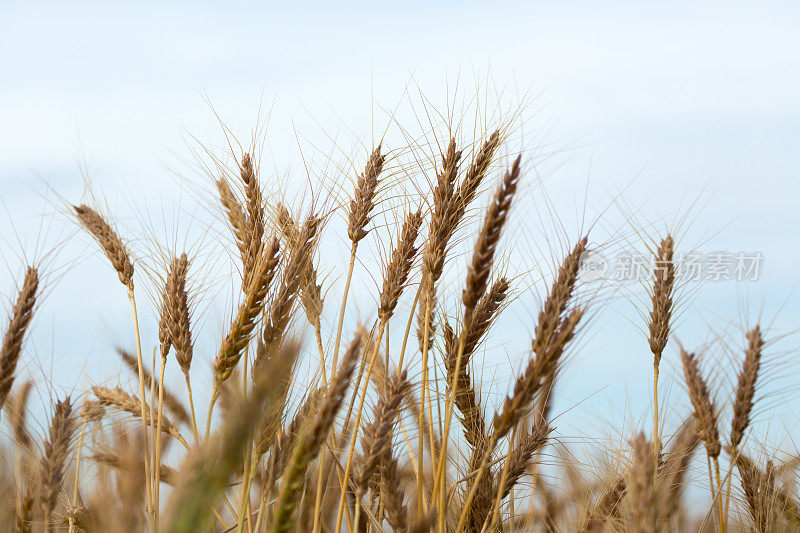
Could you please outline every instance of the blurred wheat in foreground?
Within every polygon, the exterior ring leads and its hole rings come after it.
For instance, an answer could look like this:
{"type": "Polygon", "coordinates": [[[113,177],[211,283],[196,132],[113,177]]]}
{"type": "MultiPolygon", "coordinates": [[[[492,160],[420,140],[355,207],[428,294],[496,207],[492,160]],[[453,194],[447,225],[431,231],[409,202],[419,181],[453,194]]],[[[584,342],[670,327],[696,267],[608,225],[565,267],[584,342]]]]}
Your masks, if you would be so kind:
{"type": "Polygon", "coordinates": [[[75,223],[94,239],[121,281],[117,298],[129,298],[135,346],[117,350],[138,384],[130,389],[96,384],[88,391],[54,399],[46,433],[37,438],[29,428],[27,401],[33,385],[16,377],[40,294],[39,267],[30,266],[18,283],[5,328],[0,355],[0,404],[9,439],[3,450],[2,529],[20,531],[312,531],[489,532],[500,531],[798,531],[800,515],[789,466],[750,456],[745,445],[761,371],[764,331],[756,324],[741,341],[737,389],[717,394],[703,367],[703,350],[679,347],[685,379],[685,423],[668,432],[658,411],[659,364],[671,334],[676,289],[674,256],[679,243],[669,234],[660,235],[651,253],[659,266],[648,288],[652,306],[645,325],[653,360],[653,423],[628,436],[627,447],[615,450],[615,469],[585,468],[562,453],[563,476],[552,474],[559,429],[550,409],[563,362],[590,319],[591,298],[583,294],[578,272],[590,235],[575,235],[536,308],[528,353],[506,372],[517,377],[503,399],[491,406],[482,394],[479,350],[492,344],[492,327],[512,297],[531,298],[503,267],[501,242],[510,220],[528,215],[513,209],[527,176],[524,156],[508,158],[503,130],[470,140],[444,139],[429,165],[403,165],[382,145],[374,147],[352,179],[354,189],[331,209],[301,209],[274,199],[251,151],[235,154],[237,170],[218,174],[213,185],[238,266],[238,302],[215,347],[195,347],[193,256],[179,249],[162,266],[145,264],[131,255],[128,243],[143,236],[119,234],[112,216],[89,204],[71,208],[75,223]],[[353,274],[369,249],[359,245],[371,234],[384,242],[374,310],[360,313],[360,326],[353,326],[348,299],[353,274]],[[349,267],[336,273],[317,252],[332,215],[344,217],[347,234],[327,236],[349,246],[349,267]],[[157,332],[141,337],[137,302],[146,297],[137,275],[159,270],[157,332]],[[401,198],[409,188],[397,182],[419,173],[430,188],[417,197],[408,194],[392,224],[377,224],[382,202],[393,188],[401,198]],[[213,379],[192,394],[192,372],[198,363],[213,368],[213,379]],[[176,364],[185,378],[185,389],[165,386],[165,369],[176,364]],[[690,483],[705,495],[689,504],[683,494],[690,483]],[[452,263],[461,279],[455,292],[447,274],[452,263]],[[731,417],[718,400],[724,393],[733,397],[731,417]],[[472,252],[454,256],[455,244],[466,241],[472,252]],[[345,282],[334,291],[325,286],[332,278],[345,282]],[[157,338],[158,346],[143,345],[141,338],[157,338]],[[308,343],[296,333],[308,331],[308,343]]]}

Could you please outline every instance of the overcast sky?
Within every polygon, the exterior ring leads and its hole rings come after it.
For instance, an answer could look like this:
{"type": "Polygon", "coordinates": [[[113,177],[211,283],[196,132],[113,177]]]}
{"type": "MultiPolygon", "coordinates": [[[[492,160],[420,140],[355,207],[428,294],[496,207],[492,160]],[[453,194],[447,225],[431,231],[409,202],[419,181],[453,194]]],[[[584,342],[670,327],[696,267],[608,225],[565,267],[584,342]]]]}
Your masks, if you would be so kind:
{"type": "MultiPolygon", "coordinates": [[[[302,155],[339,148],[344,156],[362,157],[379,132],[394,124],[387,114],[396,108],[396,123],[414,131],[423,95],[441,110],[479,83],[483,100],[510,108],[527,101],[515,142],[535,158],[538,145],[556,154],[542,168],[542,192],[561,208],[566,227],[578,227],[583,209],[609,234],[635,212],[643,228],[653,238],[674,221],[690,216],[681,244],[704,251],[759,252],[764,258],[758,282],[708,282],[686,286],[677,336],[691,348],[702,346],[719,334],[728,342],[743,343],[742,329],[761,317],[771,327],[773,359],[785,377],[771,385],[777,391],[795,382],[800,269],[798,196],[800,161],[800,4],[793,2],[672,2],[657,6],[639,2],[393,3],[265,5],[236,2],[139,2],[132,4],[3,1],[0,9],[0,289],[6,306],[26,259],[42,260],[47,244],[74,231],[58,211],[61,202],[82,199],[85,172],[126,227],[144,219],[156,226],[172,227],[155,213],[178,200],[191,204],[196,191],[175,181],[176,170],[199,189],[209,187],[208,178],[191,170],[193,135],[209,146],[222,141],[215,111],[236,134],[246,138],[257,125],[258,108],[271,109],[267,137],[270,167],[263,180],[304,179],[302,155]]],[[[84,389],[89,376],[113,380],[119,367],[109,347],[130,341],[127,301],[113,275],[86,239],[69,240],[57,258],[44,262],[53,269],[23,372],[37,378],[54,376],[56,392],[84,389]]],[[[646,417],[651,362],[632,294],[627,291],[597,298],[610,304],[587,331],[564,377],[556,411],[565,412],[563,434],[578,433],[579,421],[600,412],[622,429],[646,417]]],[[[784,390],[771,396],[760,421],[780,416],[773,438],[781,440],[796,430],[797,418],[789,413],[797,398],[784,390]]],[[[485,379],[498,381],[498,395],[525,355],[511,349],[489,356],[485,379]]],[[[204,322],[209,340],[220,337],[232,297],[207,297],[204,322]]],[[[539,300],[528,295],[499,333],[526,338],[539,300]]],[[[686,411],[686,394],[676,385],[670,394],[679,417],[686,411]]],[[[677,359],[673,343],[664,359],[670,375],[677,359]]],[[[356,296],[357,311],[369,315],[369,297],[356,296]]],[[[548,245],[521,240],[532,256],[548,245]]],[[[714,367],[715,374],[732,376],[736,367],[714,367]]],[[[524,227],[529,212],[519,209],[516,222],[524,227]]],[[[355,291],[375,286],[368,274],[355,291]]],[[[640,245],[629,231],[622,239],[640,245]]]]}

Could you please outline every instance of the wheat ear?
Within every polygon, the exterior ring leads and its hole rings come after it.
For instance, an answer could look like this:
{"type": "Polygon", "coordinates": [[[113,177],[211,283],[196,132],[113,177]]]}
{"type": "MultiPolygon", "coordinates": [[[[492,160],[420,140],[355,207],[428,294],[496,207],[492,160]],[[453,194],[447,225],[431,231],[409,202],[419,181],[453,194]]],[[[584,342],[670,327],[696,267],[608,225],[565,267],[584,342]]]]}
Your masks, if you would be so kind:
{"type": "Polygon", "coordinates": [[[691,402],[694,408],[694,415],[699,427],[698,429],[705,444],[708,457],[713,461],[716,474],[716,487],[720,530],[724,533],[726,528],[724,513],[724,504],[722,496],[722,486],[718,459],[721,449],[718,431],[716,409],[705,381],[700,371],[697,356],[693,353],[687,352],[681,345],[680,350],[685,379],[691,402]]]}
{"type": "Polygon", "coordinates": [[[648,442],[643,433],[639,433],[632,443],[633,453],[633,462],[627,484],[630,503],[630,516],[627,524],[631,531],[638,533],[650,533],[659,531],[660,519],[658,512],[660,508],[655,481],[655,473],[652,467],[654,463],[652,445],[648,442]]]}
{"type": "Polygon", "coordinates": [[[672,312],[675,271],[673,260],[673,252],[674,240],[669,234],[660,244],[655,255],[655,277],[651,295],[652,305],[649,324],[649,341],[650,349],[653,355],[653,366],[654,370],[653,383],[654,412],[653,416],[654,428],[653,439],[654,457],[658,456],[658,449],[660,445],[658,397],[658,380],[661,357],[669,336],[672,312]]]}
{"type": "Polygon", "coordinates": [[[663,464],[659,472],[659,479],[662,497],[659,504],[663,511],[663,517],[665,521],[672,519],[679,509],[681,494],[685,483],[685,479],[691,458],[701,439],[694,419],[688,419],[681,427],[678,433],[674,438],[674,443],[664,459],[663,464]]]}
{"type": "Polygon", "coordinates": [[[394,421],[399,414],[402,402],[409,389],[409,384],[407,380],[407,374],[404,370],[400,375],[390,376],[382,391],[380,398],[373,411],[373,421],[364,427],[361,434],[361,440],[363,451],[360,471],[355,480],[356,487],[362,492],[366,492],[370,480],[378,471],[379,466],[384,462],[386,453],[390,452],[394,421]]]}
{"type": "Polygon", "coordinates": [[[35,499],[30,490],[26,490],[25,494],[15,507],[14,526],[14,533],[32,533],[32,523],[34,511],[34,507],[35,499]]]}
{"type": "Polygon", "coordinates": [[[20,290],[16,301],[11,311],[9,321],[0,351],[0,409],[4,405],[14,381],[16,368],[21,354],[23,341],[27,330],[30,324],[36,302],[39,279],[37,270],[30,266],[26,272],[23,284],[20,290]]]}
{"type": "Polygon", "coordinates": [[[762,471],[746,454],[738,453],[735,457],[735,462],[740,472],[746,501],[751,515],[759,533],[764,533],[778,529],[774,509],[781,513],[789,524],[796,526],[800,520],[800,506],[793,495],[777,485],[776,474],[776,469],[771,459],[767,461],[766,471],[762,471]]]}
{"type": "Polygon", "coordinates": [[[247,217],[241,203],[232,190],[227,179],[223,176],[215,182],[217,187],[221,203],[225,212],[228,222],[233,233],[243,262],[244,262],[247,254],[248,246],[248,240],[247,217]]]}
{"type": "Polygon", "coordinates": [[[447,324],[445,328],[444,334],[445,346],[445,365],[448,383],[454,383],[454,379],[458,379],[458,393],[454,395],[456,405],[463,415],[462,422],[466,439],[474,448],[479,441],[485,440],[486,432],[484,415],[478,396],[478,390],[473,386],[469,371],[469,366],[472,356],[489,329],[508,293],[509,283],[505,278],[501,278],[494,283],[489,291],[482,296],[475,309],[472,320],[464,335],[463,361],[457,378],[455,377],[456,363],[459,345],[459,338],[447,324]]]}
{"type": "Polygon", "coordinates": [[[127,249],[118,235],[98,212],[85,204],[80,206],[72,206],[80,223],[96,240],[110,261],[113,267],[117,272],[120,280],[129,290],[133,291],[133,277],[134,269],[127,249]]]}
{"type": "Polygon", "coordinates": [[[361,433],[361,439],[363,451],[360,470],[355,477],[356,499],[353,523],[358,525],[362,498],[371,485],[376,487],[379,482],[379,468],[387,462],[387,456],[390,452],[392,442],[394,421],[399,414],[403,399],[410,387],[404,370],[400,375],[394,374],[384,386],[379,400],[373,411],[373,421],[365,426],[361,433]]]}
{"type": "MultiPolygon", "coordinates": [[[[268,311],[262,337],[264,348],[262,353],[268,356],[279,347],[289,323],[296,296],[307,273],[316,237],[321,223],[321,219],[311,214],[306,220],[295,244],[294,249],[290,251],[289,260],[283,273],[283,278],[277,294],[268,311]]],[[[260,364],[262,357],[257,357],[256,364],[260,364]]]]}
{"type": "Polygon", "coordinates": [[[583,533],[598,532],[602,531],[608,518],[618,516],[621,502],[626,492],[626,482],[624,477],[620,476],[602,495],[590,512],[581,531],[583,533]]]}
{"type": "Polygon", "coordinates": [[[704,440],[709,457],[718,457],[721,449],[718,432],[716,410],[705,381],[701,374],[696,354],[687,351],[681,347],[680,351],[684,374],[691,402],[694,409],[694,416],[698,423],[698,429],[703,440],[704,440]]]}
{"type": "Polygon", "coordinates": [[[250,341],[256,320],[263,308],[263,304],[270,284],[274,276],[278,263],[279,242],[274,236],[256,265],[256,273],[252,277],[245,293],[245,297],[238,310],[227,335],[220,346],[220,350],[215,360],[215,393],[219,394],[219,388],[230,375],[240,359],[243,351],[250,341]]]}
{"type": "MultiPolygon", "coordinates": [[[[140,399],[118,387],[112,388],[97,386],[92,386],[92,391],[100,404],[127,413],[136,418],[144,418],[146,426],[155,426],[156,421],[152,419],[150,406],[146,402],[144,412],[142,412],[140,399]]],[[[187,449],[191,448],[180,433],[179,428],[169,419],[163,416],[161,432],[174,438],[182,444],[187,449]]]]}
{"type": "Polygon", "coordinates": [[[742,368],[738,376],[738,381],[733,408],[733,418],[730,437],[731,447],[738,448],[746,430],[750,423],[750,416],[753,406],[757,380],[759,373],[764,342],[759,325],[746,334],[748,343],[742,368]]]}
{"type": "Polygon", "coordinates": [[[493,264],[494,258],[501,234],[507,220],[520,177],[520,168],[521,156],[518,156],[500,184],[486,213],[483,226],[476,241],[462,296],[465,313],[464,324],[469,324],[476,306],[479,300],[485,292],[493,264]]]}
{"type": "Polygon", "coordinates": [[[45,529],[49,532],[51,528],[50,517],[56,505],[58,496],[63,484],[64,470],[71,442],[75,428],[75,422],[69,397],[59,400],[56,405],[49,429],[49,439],[45,442],[41,465],[41,488],[40,499],[45,517],[45,529]]]}
{"type": "Polygon", "coordinates": [[[407,215],[383,277],[383,286],[380,297],[378,315],[380,321],[384,322],[391,318],[397,305],[409,275],[417,250],[415,244],[422,221],[422,213],[419,209],[415,212],[411,212],[407,215]]]}
{"type": "MultiPolygon", "coordinates": [[[[191,416],[182,402],[170,389],[164,386],[163,391],[163,398],[164,404],[174,416],[177,421],[191,426],[192,421],[191,416]]],[[[122,348],[117,348],[116,351],[126,366],[133,372],[137,373],[137,363],[136,356],[122,348]]],[[[143,371],[146,382],[150,382],[154,378],[148,368],[144,368],[143,371]]],[[[156,388],[160,386],[160,381],[156,381],[156,388]]]]}
{"type": "Polygon", "coordinates": [[[464,215],[467,207],[475,197],[486,174],[493,159],[500,142],[500,132],[495,130],[483,144],[475,156],[463,179],[455,193],[455,201],[453,207],[453,223],[457,226],[464,215]]]}
{"type": "MultiPolygon", "coordinates": [[[[324,350],[322,345],[321,316],[324,302],[322,294],[322,287],[317,281],[317,271],[313,262],[313,247],[309,246],[298,251],[309,255],[301,260],[301,264],[305,267],[304,271],[301,275],[300,295],[302,304],[309,322],[314,328],[320,360],[323,384],[327,386],[326,364],[324,350]]],[[[301,248],[300,231],[290,212],[282,203],[278,202],[276,209],[276,218],[277,224],[291,253],[301,248]]]]}
{"type": "Polygon", "coordinates": [[[344,318],[350,286],[354,269],[358,244],[367,234],[366,226],[370,219],[375,200],[379,178],[382,172],[385,159],[381,152],[380,144],[371,154],[364,171],[357,180],[355,192],[350,204],[348,214],[348,236],[351,241],[350,258],[338,317],[336,337],[334,343],[334,352],[332,364],[333,368],[337,368],[344,318]]]}
{"type": "Polygon", "coordinates": [[[244,153],[239,166],[240,176],[244,186],[245,198],[246,226],[245,236],[246,252],[243,258],[243,280],[242,287],[245,292],[250,285],[251,278],[256,275],[262,249],[265,229],[264,208],[260,182],[250,154],[244,153]]]}

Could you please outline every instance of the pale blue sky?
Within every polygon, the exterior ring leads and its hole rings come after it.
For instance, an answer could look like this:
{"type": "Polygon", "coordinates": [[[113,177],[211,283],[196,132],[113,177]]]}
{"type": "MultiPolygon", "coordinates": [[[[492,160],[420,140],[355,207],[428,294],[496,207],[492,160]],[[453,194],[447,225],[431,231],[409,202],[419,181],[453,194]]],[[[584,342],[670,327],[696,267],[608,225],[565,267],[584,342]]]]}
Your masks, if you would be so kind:
{"type": "MultiPolygon", "coordinates": [[[[760,282],[738,285],[731,282],[689,287],[678,335],[690,347],[711,339],[706,323],[712,323],[734,342],[743,341],[736,328],[762,315],[775,337],[788,335],[771,349],[790,377],[767,385],[776,390],[794,383],[800,295],[793,294],[800,279],[797,200],[800,189],[800,6],[795,2],[671,2],[660,7],[636,2],[582,2],[333,4],[189,3],[140,2],[133,4],[10,2],[0,4],[0,237],[0,290],[6,305],[21,267],[17,234],[28,257],[42,258],[36,231],[44,225],[50,241],[72,230],[54,210],[47,184],[69,201],[78,201],[84,189],[78,160],[125,224],[135,227],[140,218],[164,226],[157,213],[181,196],[172,169],[206,188],[209,183],[178,160],[192,160],[187,133],[209,144],[220,143],[220,131],[207,100],[239,136],[248,136],[261,100],[272,109],[267,138],[273,179],[302,174],[300,146],[338,147],[352,156],[389,122],[383,110],[395,108],[407,88],[418,88],[441,109],[459,86],[466,92],[476,78],[495,85],[505,106],[515,106],[525,93],[538,95],[524,111],[526,148],[543,140],[559,154],[543,167],[546,187],[568,227],[578,226],[587,186],[591,219],[623,188],[625,204],[654,224],[644,228],[654,235],[702,195],[684,242],[704,250],[761,251],[766,259],[760,282]]],[[[85,240],[77,240],[50,263],[54,268],[80,257],[51,278],[23,371],[38,378],[52,374],[60,390],[83,389],[88,376],[111,380],[118,366],[109,349],[116,341],[128,342],[127,302],[114,277],[85,240]]],[[[651,362],[634,307],[624,293],[613,299],[587,333],[566,374],[557,411],[565,411],[592,395],[562,419],[562,434],[569,436],[589,417],[600,413],[618,424],[645,419],[651,362]]],[[[781,416],[774,428],[776,440],[796,431],[797,419],[788,412],[798,399],[785,391],[772,397],[760,420],[781,416]]],[[[231,296],[219,287],[205,301],[204,327],[210,340],[220,336],[231,296]]],[[[497,380],[496,393],[504,393],[509,370],[518,368],[524,355],[512,349],[490,357],[486,378],[497,380]]],[[[526,338],[538,302],[524,295],[501,331],[526,338]]],[[[398,107],[397,122],[414,129],[417,104],[398,107]]],[[[620,210],[613,206],[601,225],[620,227],[620,210]]],[[[677,386],[671,393],[676,414],[685,406],[684,392],[677,386]]],[[[356,308],[370,319],[371,298],[356,297],[356,308]]],[[[182,209],[191,210],[193,190],[184,188],[182,209]]],[[[532,256],[548,245],[540,242],[523,246],[532,256]]],[[[675,365],[675,345],[671,345],[665,365],[675,365]]],[[[365,275],[360,289],[370,290],[372,279],[365,275]]],[[[196,363],[201,380],[208,363],[196,363]]],[[[732,376],[734,368],[714,369],[732,376]]]]}

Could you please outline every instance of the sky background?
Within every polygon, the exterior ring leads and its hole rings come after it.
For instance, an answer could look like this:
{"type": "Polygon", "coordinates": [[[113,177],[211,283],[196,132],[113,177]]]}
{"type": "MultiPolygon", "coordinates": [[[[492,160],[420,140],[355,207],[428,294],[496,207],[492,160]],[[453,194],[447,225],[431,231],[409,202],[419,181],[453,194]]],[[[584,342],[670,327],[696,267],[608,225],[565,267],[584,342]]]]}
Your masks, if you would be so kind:
{"type": "MultiPolygon", "coordinates": [[[[224,138],[215,112],[239,138],[249,139],[255,127],[268,124],[261,174],[268,190],[301,188],[321,178],[347,184],[382,130],[397,147],[410,136],[432,136],[423,114],[432,109],[469,117],[486,104],[485,123],[497,123],[499,109],[518,113],[508,153],[524,148],[529,177],[504,248],[511,271],[521,273],[518,296],[484,355],[485,402],[497,403],[521,364],[543,291],[554,264],[589,224],[596,222],[591,241],[603,253],[645,246],[643,240],[677,227],[680,250],[759,252],[765,257],[758,281],[690,283],[682,287],[676,335],[689,349],[707,349],[704,367],[720,385],[720,401],[729,397],[747,328],[761,318],[771,342],[757,422],[770,429],[769,440],[793,448],[798,429],[797,369],[800,263],[798,197],[800,193],[800,7],[796,2],[672,2],[659,7],[638,2],[398,3],[263,5],[240,3],[57,3],[4,1],[0,6],[0,289],[6,310],[25,262],[38,261],[48,270],[46,288],[20,372],[38,380],[41,406],[53,395],[85,390],[87,382],[123,382],[112,346],[132,343],[127,300],[114,275],[89,240],[77,235],[64,207],[85,197],[85,177],[131,237],[140,260],[158,256],[138,227],[198,253],[201,267],[220,267],[219,251],[230,244],[223,232],[201,235],[205,222],[215,219],[210,179],[197,164],[200,145],[224,152],[224,138]],[[558,214],[557,223],[547,224],[548,208],[558,214]],[[58,243],[59,254],[45,253],[58,243]]],[[[555,408],[561,438],[568,443],[585,434],[629,437],[635,427],[647,427],[652,361],[645,338],[643,286],[587,285],[595,320],[585,329],[560,383],[555,408]]],[[[198,281],[198,338],[209,342],[196,356],[197,381],[209,380],[214,341],[220,339],[235,299],[231,285],[211,277],[198,281]]],[[[673,423],[689,411],[679,372],[676,342],[669,342],[661,373],[673,423]]],[[[349,323],[374,318],[375,270],[364,264],[356,279],[349,323]]],[[[336,304],[348,253],[343,238],[329,228],[324,254],[336,304]]],[[[373,235],[369,252],[385,250],[380,237],[373,235]]],[[[152,312],[154,298],[144,290],[142,308],[152,312]]],[[[466,139],[474,129],[469,121],[460,133],[466,139]]]]}

